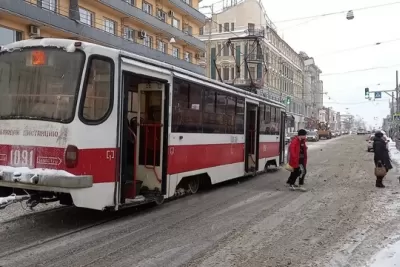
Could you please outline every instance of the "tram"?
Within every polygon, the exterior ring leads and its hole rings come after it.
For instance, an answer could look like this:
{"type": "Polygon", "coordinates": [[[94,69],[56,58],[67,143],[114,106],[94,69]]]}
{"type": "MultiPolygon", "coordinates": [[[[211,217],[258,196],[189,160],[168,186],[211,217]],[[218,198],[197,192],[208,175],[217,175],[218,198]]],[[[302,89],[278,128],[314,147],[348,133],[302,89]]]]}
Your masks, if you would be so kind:
{"type": "Polygon", "coordinates": [[[43,38],[20,41],[2,47],[0,54],[0,208],[18,201],[27,200],[27,204],[32,207],[40,203],[57,201],[61,204],[97,210],[114,210],[150,202],[161,204],[164,200],[181,194],[195,193],[203,186],[262,172],[269,166],[278,166],[284,162],[284,152],[285,106],[280,103],[168,64],[123,51],[95,44],[66,39],[43,38]]]}

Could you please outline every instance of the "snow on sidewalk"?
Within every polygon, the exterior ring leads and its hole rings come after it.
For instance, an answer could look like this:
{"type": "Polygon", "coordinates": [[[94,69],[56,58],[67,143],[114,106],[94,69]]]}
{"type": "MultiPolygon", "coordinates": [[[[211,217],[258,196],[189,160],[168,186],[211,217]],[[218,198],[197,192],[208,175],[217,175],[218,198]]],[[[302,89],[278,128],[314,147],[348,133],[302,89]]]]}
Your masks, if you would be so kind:
{"type": "MultiPolygon", "coordinates": [[[[392,243],[380,251],[375,255],[367,266],[370,267],[400,267],[400,243],[399,236],[391,237],[392,243]]],[[[389,139],[390,141],[388,145],[389,153],[390,151],[390,156],[395,166],[398,170],[400,166],[400,151],[396,149],[396,143],[389,139]]],[[[392,203],[397,207],[393,207],[398,209],[399,205],[398,203],[392,203]]]]}

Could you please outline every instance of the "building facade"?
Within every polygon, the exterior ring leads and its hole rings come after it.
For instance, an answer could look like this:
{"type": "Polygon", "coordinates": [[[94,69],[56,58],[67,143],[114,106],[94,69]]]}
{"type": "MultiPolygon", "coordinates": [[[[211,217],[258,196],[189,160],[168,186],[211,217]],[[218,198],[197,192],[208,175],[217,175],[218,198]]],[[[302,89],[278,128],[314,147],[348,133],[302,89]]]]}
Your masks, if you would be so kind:
{"type": "Polygon", "coordinates": [[[198,11],[199,0],[65,0],[0,0],[0,45],[32,37],[38,37],[72,38],[100,44],[134,53],[171,64],[204,75],[204,68],[197,65],[199,56],[205,49],[204,43],[196,37],[205,22],[205,16],[198,11]]]}
{"type": "Polygon", "coordinates": [[[303,92],[305,109],[305,118],[308,128],[316,128],[319,120],[321,121],[319,117],[319,112],[323,107],[323,83],[320,79],[320,75],[322,72],[315,63],[314,58],[310,57],[304,52],[300,52],[300,55],[304,61],[304,88],[303,92]]]}
{"type": "Polygon", "coordinates": [[[256,92],[274,100],[286,103],[288,116],[287,126],[290,131],[305,127],[304,115],[303,86],[303,81],[304,62],[301,56],[297,53],[277,34],[276,29],[269,19],[261,2],[257,0],[243,0],[224,7],[221,11],[209,18],[199,38],[206,43],[206,52],[200,60],[200,64],[206,68],[206,75],[211,78],[256,92]]]}

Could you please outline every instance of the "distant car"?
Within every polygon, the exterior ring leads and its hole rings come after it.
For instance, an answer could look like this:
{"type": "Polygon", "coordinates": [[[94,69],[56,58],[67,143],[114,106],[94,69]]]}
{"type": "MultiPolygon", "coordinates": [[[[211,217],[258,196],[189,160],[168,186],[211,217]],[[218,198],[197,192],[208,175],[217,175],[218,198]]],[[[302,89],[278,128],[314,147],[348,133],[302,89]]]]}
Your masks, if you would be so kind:
{"type": "Polygon", "coordinates": [[[319,141],[319,137],[317,132],[313,131],[308,131],[307,134],[307,141],[311,141],[315,142],[319,141]]]}
{"type": "Polygon", "coordinates": [[[286,134],[285,139],[286,144],[290,143],[293,138],[293,137],[297,136],[297,132],[290,132],[286,134]]]}
{"type": "Polygon", "coordinates": [[[331,137],[333,138],[337,137],[337,133],[335,132],[331,132],[331,137]]]}

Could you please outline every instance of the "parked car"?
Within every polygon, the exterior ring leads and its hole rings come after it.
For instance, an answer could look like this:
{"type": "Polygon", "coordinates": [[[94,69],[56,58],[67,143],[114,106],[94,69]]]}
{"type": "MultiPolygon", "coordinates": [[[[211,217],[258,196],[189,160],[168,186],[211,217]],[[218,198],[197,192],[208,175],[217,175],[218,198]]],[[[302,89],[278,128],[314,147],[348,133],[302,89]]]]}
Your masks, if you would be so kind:
{"type": "Polygon", "coordinates": [[[307,141],[310,141],[315,142],[319,141],[319,137],[317,132],[313,131],[308,131],[307,134],[307,141]]]}

